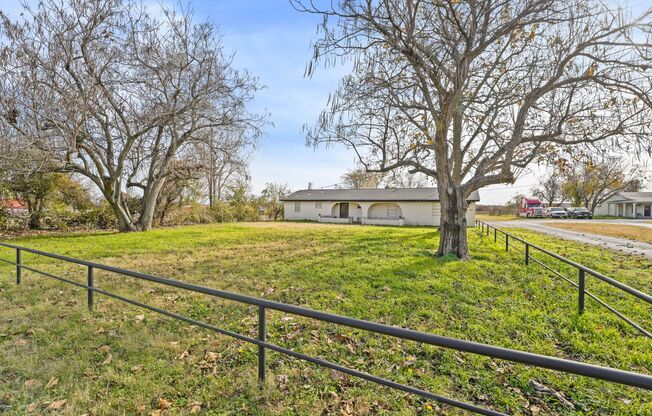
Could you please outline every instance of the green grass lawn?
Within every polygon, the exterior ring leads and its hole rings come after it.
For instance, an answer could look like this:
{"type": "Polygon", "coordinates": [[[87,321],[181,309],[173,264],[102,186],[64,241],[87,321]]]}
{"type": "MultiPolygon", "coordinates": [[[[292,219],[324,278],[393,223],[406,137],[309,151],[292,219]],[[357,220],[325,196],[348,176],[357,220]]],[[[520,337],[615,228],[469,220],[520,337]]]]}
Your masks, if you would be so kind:
{"type": "MultiPolygon", "coordinates": [[[[577,316],[575,290],[536,266],[524,267],[521,256],[470,229],[471,261],[433,258],[438,234],[432,229],[278,223],[193,226],[154,230],[146,233],[46,236],[17,239],[17,244],[245,294],[422,331],[639,372],[652,374],[652,343],[588,298],[586,314],[577,316]]],[[[86,310],[85,292],[25,270],[21,287],[15,286],[12,266],[0,265],[0,413],[11,415],[35,414],[81,415],[148,414],[274,415],[461,414],[465,413],[268,351],[268,380],[262,392],[256,384],[256,347],[97,295],[95,311],[86,310]]],[[[652,414],[652,395],[639,389],[370,334],[271,311],[268,316],[268,341],[440,394],[513,414],[534,415],[616,414],[631,415],[652,414]]],[[[257,332],[256,309],[247,306],[97,271],[95,281],[102,288],[250,336],[257,332]]],[[[563,242],[523,231],[522,235],[648,293],[652,292],[652,263],[641,258],[617,254],[577,243],[563,242]]],[[[650,329],[652,325],[651,308],[627,295],[611,293],[606,285],[589,279],[588,288],[650,329]]],[[[23,263],[84,282],[85,269],[25,254],[23,263]]],[[[0,249],[2,258],[14,258],[10,250],[0,249]]]]}

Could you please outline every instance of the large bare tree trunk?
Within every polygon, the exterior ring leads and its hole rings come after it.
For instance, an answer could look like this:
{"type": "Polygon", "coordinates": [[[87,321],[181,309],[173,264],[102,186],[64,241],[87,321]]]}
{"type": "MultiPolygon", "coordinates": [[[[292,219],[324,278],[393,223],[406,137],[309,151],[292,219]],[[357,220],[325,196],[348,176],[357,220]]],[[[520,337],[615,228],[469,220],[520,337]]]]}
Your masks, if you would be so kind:
{"type": "Polygon", "coordinates": [[[113,201],[109,201],[109,203],[116,216],[118,220],[118,230],[121,232],[130,232],[139,231],[139,227],[135,224],[129,212],[122,207],[120,202],[113,201]]]}
{"type": "MultiPolygon", "coordinates": [[[[154,180],[150,187],[146,188],[145,193],[142,199],[142,205],[140,215],[138,222],[138,228],[143,231],[151,229],[157,205],[158,198],[165,180],[165,176],[164,175],[167,169],[166,167],[162,168],[161,177],[154,180]]],[[[166,161],[165,163],[167,167],[168,161],[166,161]]]]}
{"type": "Polygon", "coordinates": [[[439,229],[440,233],[440,241],[437,256],[445,256],[451,254],[461,259],[469,259],[469,253],[467,243],[467,231],[466,214],[468,205],[462,192],[454,187],[450,186],[446,188],[440,188],[440,204],[441,210],[440,225],[439,229]]]}

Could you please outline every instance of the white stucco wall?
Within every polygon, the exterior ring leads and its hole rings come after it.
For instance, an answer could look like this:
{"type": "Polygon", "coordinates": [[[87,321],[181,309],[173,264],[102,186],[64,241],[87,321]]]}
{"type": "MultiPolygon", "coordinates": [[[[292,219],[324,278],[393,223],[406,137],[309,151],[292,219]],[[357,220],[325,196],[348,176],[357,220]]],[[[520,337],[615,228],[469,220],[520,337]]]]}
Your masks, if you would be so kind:
{"type": "Polygon", "coordinates": [[[651,203],[642,202],[636,203],[636,213],[633,212],[633,202],[619,203],[616,202],[623,199],[617,195],[604,202],[596,207],[593,214],[596,215],[622,216],[627,217],[644,216],[645,212],[645,205],[652,205],[651,203]]]}
{"type": "Polygon", "coordinates": [[[305,201],[297,202],[300,206],[300,212],[295,212],[295,202],[291,201],[286,201],[284,204],[284,218],[287,220],[310,220],[317,221],[319,218],[319,214],[326,215],[330,215],[330,210],[331,204],[324,202],[321,203],[322,207],[317,209],[315,201],[305,201]]]}
{"type": "MultiPolygon", "coordinates": [[[[441,211],[439,202],[396,202],[399,208],[399,213],[404,219],[405,225],[431,226],[439,226],[441,211]]],[[[320,214],[324,216],[339,216],[339,202],[329,201],[322,201],[320,209],[315,201],[303,201],[297,202],[300,207],[300,212],[295,212],[295,201],[286,201],[284,204],[284,218],[287,220],[304,220],[319,221],[320,214]]],[[[349,216],[357,220],[363,217],[383,217],[387,216],[389,203],[383,202],[361,202],[351,201],[349,204],[349,216]],[[359,204],[360,208],[356,208],[359,204]]],[[[471,202],[467,211],[467,225],[472,226],[475,221],[475,202],[471,202]]]]}

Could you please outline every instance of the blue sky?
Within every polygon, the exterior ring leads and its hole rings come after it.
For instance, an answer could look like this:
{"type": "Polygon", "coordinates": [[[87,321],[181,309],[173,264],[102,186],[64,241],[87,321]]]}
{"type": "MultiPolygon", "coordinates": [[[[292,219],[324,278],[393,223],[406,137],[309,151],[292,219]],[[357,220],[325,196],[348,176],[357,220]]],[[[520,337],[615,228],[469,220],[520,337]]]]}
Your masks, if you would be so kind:
{"type": "Polygon", "coordinates": [[[286,0],[227,0],[213,1],[206,0],[192,2],[193,8],[198,18],[208,18],[218,25],[227,49],[234,50],[236,66],[249,69],[267,87],[259,93],[254,105],[254,110],[270,112],[273,125],[268,128],[252,160],[251,169],[253,191],[260,191],[267,182],[277,182],[288,183],[292,189],[306,188],[310,181],[317,187],[327,186],[340,182],[340,176],[355,165],[353,154],[342,148],[318,148],[306,147],[302,128],[304,124],[313,122],[327,101],[329,92],[335,89],[339,79],[346,71],[345,67],[325,68],[309,79],[304,77],[305,66],[311,54],[310,44],[315,35],[319,17],[296,12],[286,0]]]}
{"type": "MultiPolygon", "coordinates": [[[[318,188],[339,183],[342,174],[356,165],[353,152],[340,146],[330,148],[320,147],[316,149],[306,146],[302,126],[313,122],[327,101],[329,92],[335,89],[339,79],[348,69],[343,66],[322,68],[310,79],[304,77],[305,66],[311,54],[310,43],[315,37],[320,17],[296,12],[286,0],[194,0],[191,5],[198,20],[211,20],[218,26],[227,50],[235,53],[234,64],[239,68],[245,68],[255,75],[266,88],[259,93],[251,109],[258,112],[269,111],[273,125],[268,127],[251,161],[252,191],[259,193],[267,182],[287,183],[294,190],[304,188],[311,182],[318,188]]],[[[530,172],[524,175],[513,185],[497,185],[481,190],[482,202],[489,204],[502,203],[518,192],[528,193],[541,174],[541,170],[534,166],[530,172]]],[[[4,0],[0,8],[14,17],[21,6],[19,0],[4,0]]],[[[633,0],[627,3],[634,10],[641,13],[650,0],[633,0]]],[[[167,1],[147,0],[153,10],[167,1]]]]}

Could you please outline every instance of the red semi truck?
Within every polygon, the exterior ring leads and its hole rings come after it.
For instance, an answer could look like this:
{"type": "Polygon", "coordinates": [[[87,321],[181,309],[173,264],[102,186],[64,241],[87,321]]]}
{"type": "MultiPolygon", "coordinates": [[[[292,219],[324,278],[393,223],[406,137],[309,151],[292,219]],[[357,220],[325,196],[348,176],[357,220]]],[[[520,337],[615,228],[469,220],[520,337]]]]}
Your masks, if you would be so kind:
{"type": "Polygon", "coordinates": [[[521,216],[529,218],[540,218],[544,217],[544,210],[543,205],[540,199],[536,197],[523,197],[520,203],[518,212],[518,216],[521,216]]]}

